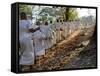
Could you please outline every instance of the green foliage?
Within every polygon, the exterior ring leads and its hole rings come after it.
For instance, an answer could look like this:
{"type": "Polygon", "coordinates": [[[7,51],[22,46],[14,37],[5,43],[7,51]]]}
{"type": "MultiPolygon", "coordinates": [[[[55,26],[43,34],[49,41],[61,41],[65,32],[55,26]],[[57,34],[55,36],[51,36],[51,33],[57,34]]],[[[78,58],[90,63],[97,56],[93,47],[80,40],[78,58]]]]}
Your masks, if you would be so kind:
{"type": "Polygon", "coordinates": [[[47,16],[40,16],[40,18],[36,20],[40,21],[43,21],[47,20],[47,16]]]}
{"type": "Polygon", "coordinates": [[[74,20],[78,18],[78,13],[75,8],[70,8],[69,11],[68,16],[69,14],[69,19],[67,20],[74,20]]]}
{"type": "MultiPolygon", "coordinates": [[[[49,21],[53,21],[57,18],[63,20],[67,21],[68,20],[74,20],[78,18],[78,13],[76,9],[75,8],[63,7],[51,7],[53,6],[47,7],[39,6],[39,8],[43,9],[41,10],[39,9],[33,12],[34,14],[34,12],[39,11],[41,12],[38,13],[38,17],[37,15],[38,19],[37,17],[36,20],[43,21],[48,20],[49,21]],[[60,18],[58,18],[58,17],[59,17],[60,18]]],[[[32,10],[33,10],[35,6],[33,5],[19,5],[19,13],[24,12],[28,15],[30,15],[32,17],[33,14],[32,15],[32,10]]]]}
{"type": "Polygon", "coordinates": [[[63,7],[61,8],[60,8],[58,12],[59,12],[59,15],[61,15],[63,19],[63,20],[67,21],[70,20],[74,20],[78,18],[78,13],[76,9],[74,8],[63,7]]]}
{"type": "Polygon", "coordinates": [[[24,12],[29,15],[32,15],[32,10],[30,6],[28,5],[21,5],[23,4],[19,5],[19,13],[24,12]]]}
{"type": "Polygon", "coordinates": [[[49,14],[51,16],[55,16],[55,10],[54,12],[53,8],[52,8],[47,7],[43,8],[41,12],[38,14],[40,15],[44,13],[49,14]]]}
{"type": "Polygon", "coordinates": [[[38,17],[39,15],[39,19],[36,20],[42,21],[46,21],[46,20],[50,21],[54,21],[52,20],[54,19],[56,15],[54,10],[52,9],[54,8],[48,7],[44,7],[46,8],[39,7],[41,8],[42,8],[42,9],[39,14],[38,17]]]}

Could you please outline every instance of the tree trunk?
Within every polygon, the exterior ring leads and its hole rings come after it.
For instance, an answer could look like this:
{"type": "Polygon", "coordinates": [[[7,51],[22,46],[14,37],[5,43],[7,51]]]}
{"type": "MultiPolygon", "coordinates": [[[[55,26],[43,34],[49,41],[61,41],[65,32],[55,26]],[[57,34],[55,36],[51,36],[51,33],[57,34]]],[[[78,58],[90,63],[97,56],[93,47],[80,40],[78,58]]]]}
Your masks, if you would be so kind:
{"type": "Polygon", "coordinates": [[[65,20],[68,21],[69,19],[69,8],[66,8],[65,16],[65,20]]]}

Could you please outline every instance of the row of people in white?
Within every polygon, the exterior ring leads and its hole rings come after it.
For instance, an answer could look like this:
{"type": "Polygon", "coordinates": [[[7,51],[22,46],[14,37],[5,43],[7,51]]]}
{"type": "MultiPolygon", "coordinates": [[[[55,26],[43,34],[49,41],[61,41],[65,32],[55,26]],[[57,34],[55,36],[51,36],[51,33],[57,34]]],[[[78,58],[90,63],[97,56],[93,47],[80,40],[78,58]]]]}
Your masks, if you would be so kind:
{"type": "MultiPolygon", "coordinates": [[[[27,30],[31,27],[32,29],[30,22],[27,20],[20,20],[19,23],[19,38],[21,49],[19,50],[20,56],[21,54],[20,59],[20,65],[30,65],[34,64],[35,56],[38,56],[46,54],[45,53],[45,49],[51,48],[50,47],[53,45],[52,42],[53,44],[52,40],[53,36],[52,38],[52,32],[50,28],[50,26],[44,25],[39,26],[41,28],[33,33],[31,33],[27,30]]],[[[37,28],[38,26],[33,26],[33,29],[37,28]]]]}
{"type": "MultiPolygon", "coordinates": [[[[45,49],[47,49],[51,47],[55,44],[63,39],[63,37],[66,38],[68,34],[72,32],[73,30],[78,29],[79,26],[77,26],[82,24],[78,21],[68,22],[62,22],[64,23],[58,22],[54,25],[50,24],[51,25],[42,25],[38,26],[41,28],[33,33],[29,33],[28,30],[31,26],[30,22],[27,20],[20,20],[19,25],[20,32],[19,33],[19,39],[21,48],[19,52],[21,54],[20,63],[22,65],[29,65],[34,64],[35,56],[37,56],[44,55],[45,53],[45,49]]],[[[33,29],[37,28],[37,26],[34,26],[33,29]]]]}

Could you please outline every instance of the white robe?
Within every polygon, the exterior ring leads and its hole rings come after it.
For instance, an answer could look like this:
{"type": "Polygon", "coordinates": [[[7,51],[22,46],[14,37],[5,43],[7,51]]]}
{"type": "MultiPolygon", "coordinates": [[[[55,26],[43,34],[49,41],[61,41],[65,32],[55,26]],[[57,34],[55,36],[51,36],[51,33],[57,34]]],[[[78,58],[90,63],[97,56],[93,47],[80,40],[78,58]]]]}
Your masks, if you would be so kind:
{"type": "Polygon", "coordinates": [[[45,40],[44,38],[44,48],[47,49],[51,47],[53,43],[52,42],[52,34],[51,29],[49,25],[48,26],[42,25],[41,27],[41,31],[45,34],[46,38],[45,40]]]}
{"type": "Polygon", "coordinates": [[[52,42],[52,47],[55,43],[56,45],[56,36],[55,25],[51,24],[50,24],[52,36],[53,37],[52,42]]]}
{"type": "Polygon", "coordinates": [[[61,23],[60,22],[55,24],[56,30],[56,42],[59,42],[61,39],[61,30],[60,32],[61,27],[61,23]]]}
{"type": "Polygon", "coordinates": [[[44,40],[45,36],[41,31],[42,30],[37,30],[37,31],[33,33],[33,41],[35,53],[36,56],[44,55],[45,53],[44,43],[43,38],[44,40]]]}
{"type": "Polygon", "coordinates": [[[19,51],[20,55],[21,53],[20,60],[20,64],[23,65],[30,65],[34,64],[34,52],[33,41],[31,39],[31,35],[28,31],[28,30],[31,25],[29,21],[27,20],[20,20],[19,23],[19,40],[21,48],[19,51]]]}
{"type": "MultiPolygon", "coordinates": [[[[53,38],[54,38],[54,34],[56,34],[54,33],[53,29],[51,29],[51,25],[48,25],[48,30],[47,31],[48,31],[47,35],[49,35],[49,38],[47,38],[47,42],[49,45],[48,45],[48,48],[51,48],[53,46],[53,38]]],[[[52,25],[52,26],[54,26],[52,25]]],[[[47,37],[48,37],[48,36],[47,37]]]]}
{"type": "Polygon", "coordinates": [[[63,31],[62,35],[65,39],[67,36],[67,27],[66,22],[63,22],[63,27],[62,25],[63,31]]]}

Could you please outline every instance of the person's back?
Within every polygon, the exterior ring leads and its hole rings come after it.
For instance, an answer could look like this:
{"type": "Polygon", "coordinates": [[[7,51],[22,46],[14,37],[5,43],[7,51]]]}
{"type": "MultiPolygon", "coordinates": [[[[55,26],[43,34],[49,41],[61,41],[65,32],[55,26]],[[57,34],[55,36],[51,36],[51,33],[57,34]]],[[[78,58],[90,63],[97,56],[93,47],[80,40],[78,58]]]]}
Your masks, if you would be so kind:
{"type": "Polygon", "coordinates": [[[61,40],[61,32],[62,28],[61,30],[62,24],[63,23],[59,22],[58,18],[57,21],[55,25],[56,29],[56,42],[60,42],[61,40]]]}
{"type": "Polygon", "coordinates": [[[51,43],[52,41],[51,45],[52,47],[55,43],[56,45],[56,30],[54,29],[56,29],[54,24],[52,22],[51,20],[49,26],[48,24],[49,28],[52,38],[52,39],[51,43]]]}
{"type": "Polygon", "coordinates": [[[28,30],[31,25],[29,21],[27,20],[20,20],[19,23],[19,34],[20,36],[18,37],[23,37],[21,36],[25,37],[29,37],[29,31],[28,30]]]}
{"type": "Polygon", "coordinates": [[[51,47],[52,45],[52,40],[51,42],[52,38],[52,31],[50,25],[48,25],[48,22],[45,22],[45,24],[41,26],[41,31],[45,34],[46,38],[44,41],[45,45],[44,48],[47,49],[51,47]]]}
{"type": "Polygon", "coordinates": [[[36,30],[38,31],[34,32],[34,41],[35,53],[36,56],[44,55],[45,53],[44,44],[43,39],[44,41],[45,36],[40,30],[36,30]]]}
{"type": "Polygon", "coordinates": [[[20,48],[19,52],[20,56],[19,63],[21,67],[20,70],[23,70],[21,69],[25,70],[23,67],[27,66],[28,69],[30,69],[30,66],[33,65],[34,65],[34,52],[33,45],[33,41],[31,40],[30,29],[31,24],[30,23],[27,19],[27,17],[25,13],[23,11],[20,15],[21,19],[19,22],[19,40],[20,48]]]}

